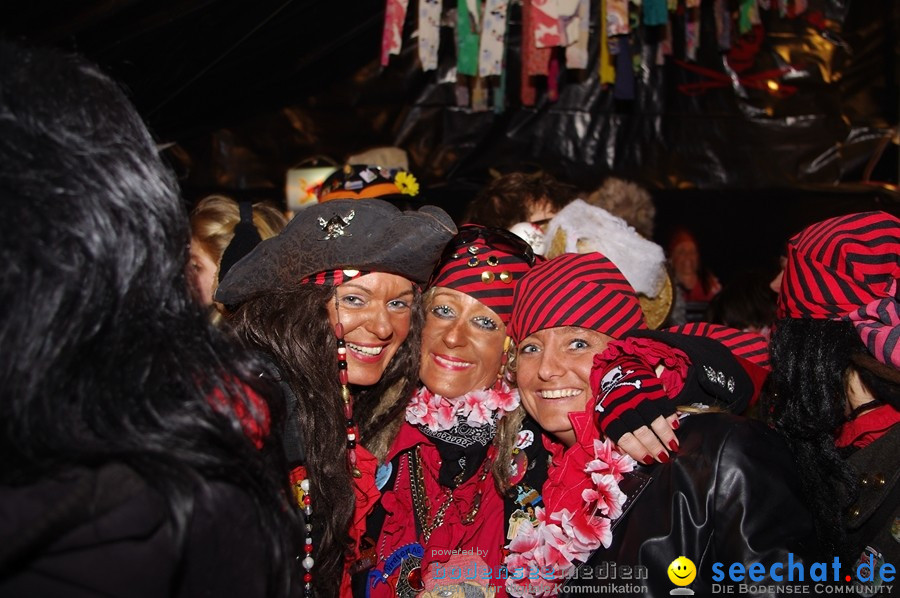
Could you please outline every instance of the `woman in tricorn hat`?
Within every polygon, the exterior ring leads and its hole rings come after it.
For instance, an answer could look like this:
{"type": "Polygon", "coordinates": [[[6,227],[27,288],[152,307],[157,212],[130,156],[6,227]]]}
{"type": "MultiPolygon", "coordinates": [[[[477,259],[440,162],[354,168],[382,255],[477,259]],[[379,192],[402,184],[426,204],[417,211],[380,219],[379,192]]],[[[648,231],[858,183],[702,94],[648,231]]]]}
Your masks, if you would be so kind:
{"type": "Polygon", "coordinates": [[[378,199],[332,201],[309,207],[296,216],[281,234],[263,242],[232,268],[219,286],[215,298],[230,310],[227,320],[246,344],[261,351],[271,363],[271,375],[280,382],[286,404],[285,445],[298,502],[308,516],[305,558],[305,594],[323,596],[349,593],[349,583],[340,582],[347,559],[353,562],[366,515],[380,496],[374,484],[375,458],[359,444],[402,411],[417,382],[422,315],[419,286],[426,282],[444,246],[456,229],[451,219],[439,208],[428,206],[406,213],[378,199]]]}

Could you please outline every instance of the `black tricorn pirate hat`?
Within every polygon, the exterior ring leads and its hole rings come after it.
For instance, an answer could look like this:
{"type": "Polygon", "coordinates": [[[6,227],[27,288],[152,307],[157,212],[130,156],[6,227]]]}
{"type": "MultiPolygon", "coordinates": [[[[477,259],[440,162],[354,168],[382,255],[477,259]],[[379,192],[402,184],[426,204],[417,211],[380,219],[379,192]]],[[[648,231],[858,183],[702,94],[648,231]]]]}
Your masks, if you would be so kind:
{"type": "Polygon", "coordinates": [[[396,274],[419,284],[426,284],[446,244],[457,231],[453,221],[441,208],[426,205],[415,211],[402,211],[390,203],[376,199],[360,200],[335,200],[311,206],[298,213],[281,233],[258,244],[252,251],[233,266],[218,286],[214,299],[230,308],[255,297],[288,289],[319,273],[343,269],[396,274]]]}

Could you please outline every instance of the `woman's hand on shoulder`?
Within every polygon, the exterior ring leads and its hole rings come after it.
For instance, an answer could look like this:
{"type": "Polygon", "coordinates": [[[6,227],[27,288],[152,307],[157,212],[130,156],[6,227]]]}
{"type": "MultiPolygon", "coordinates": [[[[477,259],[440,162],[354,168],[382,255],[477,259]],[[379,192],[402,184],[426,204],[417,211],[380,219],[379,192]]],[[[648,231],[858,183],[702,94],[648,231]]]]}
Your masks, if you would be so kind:
{"type": "Polygon", "coordinates": [[[656,461],[664,463],[670,460],[672,453],[677,452],[679,444],[675,432],[678,426],[679,416],[676,412],[667,417],[659,416],[654,419],[649,426],[644,425],[633,431],[623,434],[616,443],[618,448],[639,462],[649,465],[656,461]]]}

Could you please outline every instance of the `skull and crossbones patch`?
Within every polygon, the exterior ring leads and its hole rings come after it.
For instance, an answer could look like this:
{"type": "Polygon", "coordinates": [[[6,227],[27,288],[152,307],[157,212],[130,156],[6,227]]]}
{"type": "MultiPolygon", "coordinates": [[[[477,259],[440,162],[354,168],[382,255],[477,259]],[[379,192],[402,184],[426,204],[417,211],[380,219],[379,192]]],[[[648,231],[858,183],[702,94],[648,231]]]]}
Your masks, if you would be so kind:
{"type": "Polygon", "coordinates": [[[342,217],[336,214],[326,221],[323,217],[318,217],[318,223],[320,228],[328,234],[321,240],[329,240],[341,236],[353,236],[344,230],[353,219],[356,211],[352,210],[346,216],[342,217]]]}
{"type": "Polygon", "coordinates": [[[640,379],[633,381],[626,381],[625,378],[635,373],[635,370],[623,370],[621,366],[615,366],[602,377],[600,384],[600,397],[594,410],[602,413],[604,410],[603,404],[608,395],[614,390],[622,386],[631,386],[637,389],[641,388],[642,384],[640,379]]]}

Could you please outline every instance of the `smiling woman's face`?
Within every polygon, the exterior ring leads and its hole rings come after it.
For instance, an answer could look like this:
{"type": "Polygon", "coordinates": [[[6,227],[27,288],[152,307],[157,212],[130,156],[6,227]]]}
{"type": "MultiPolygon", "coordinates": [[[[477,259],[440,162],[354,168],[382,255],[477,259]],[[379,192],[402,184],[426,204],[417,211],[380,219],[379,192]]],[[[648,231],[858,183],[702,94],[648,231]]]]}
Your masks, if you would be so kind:
{"type": "MultiPolygon", "coordinates": [[[[348,378],[351,385],[370,386],[378,382],[395,354],[409,334],[412,306],[414,295],[412,282],[398,275],[383,273],[371,273],[338,285],[336,292],[347,350],[348,378]]],[[[329,320],[333,326],[337,321],[337,312],[334,301],[328,301],[329,320]]]]}
{"type": "Polygon", "coordinates": [[[578,327],[560,327],[541,330],[530,335],[520,342],[517,351],[516,377],[522,403],[528,413],[545,430],[554,435],[568,447],[575,443],[575,435],[568,417],[568,413],[582,411],[591,397],[590,376],[594,356],[605,349],[613,337],[591,330],[578,327]]]}
{"type": "Polygon", "coordinates": [[[499,316],[484,304],[468,295],[452,289],[438,287],[429,302],[423,334],[420,380],[432,392],[448,398],[456,398],[474,390],[482,390],[492,385],[496,380],[500,367],[506,332],[506,328],[499,316]]]}

